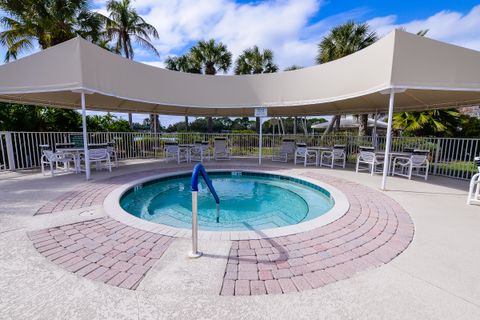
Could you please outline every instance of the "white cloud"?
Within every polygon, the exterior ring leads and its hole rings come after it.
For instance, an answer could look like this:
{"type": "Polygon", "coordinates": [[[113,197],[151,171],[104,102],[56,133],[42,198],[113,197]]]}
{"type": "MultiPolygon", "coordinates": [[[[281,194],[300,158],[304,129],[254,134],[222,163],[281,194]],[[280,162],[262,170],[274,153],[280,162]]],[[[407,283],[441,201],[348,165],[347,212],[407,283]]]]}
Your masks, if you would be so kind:
{"type": "Polygon", "coordinates": [[[277,62],[283,67],[293,64],[312,64],[315,53],[315,49],[311,52],[312,46],[309,40],[301,40],[303,29],[307,26],[309,18],[318,11],[320,2],[313,0],[293,0],[289,1],[268,1],[257,4],[246,4],[238,5],[230,4],[222,17],[207,36],[218,39],[227,44],[235,57],[245,49],[254,45],[273,50],[275,54],[277,62]]]}
{"type": "MultiPolygon", "coordinates": [[[[313,64],[314,58],[316,52],[315,43],[319,39],[319,35],[310,33],[307,37],[303,34],[310,18],[319,11],[322,0],[270,0],[258,2],[239,4],[232,0],[171,0],[167,1],[145,0],[138,0],[132,3],[147,22],[155,26],[161,38],[153,42],[162,56],[158,59],[163,61],[168,55],[174,55],[182,52],[199,40],[213,38],[226,44],[230,51],[236,56],[243,50],[254,45],[273,50],[275,55],[275,59],[283,68],[292,64],[307,65],[313,64]]],[[[105,1],[96,1],[95,5],[98,11],[105,12],[105,1]]],[[[142,60],[147,60],[144,52],[137,49],[136,57],[142,60]]]]}
{"type": "Polygon", "coordinates": [[[415,20],[401,24],[395,24],[397,17],[393,15],[373,19],[368,21],[371,25],[379,34],[383,35],[389,32],[395,28],[403,27],[410,32],[415,33],[421,30],[429,29],[427,36],[434,39],[451,43],[477,50],[480,50],[480,4],[471,9],[468,13],[464,14],[457,12],[445,10],[437,13],[423,20],[415,20]]]}
{"type": "MultiPolygon", "coordinates": [[[[160,59],[148,53],[144,48],[136,47],[136,60],[159,67],[164,67],[163,61],[169,55],[179,55],[199,40],[212,38],[224,42],[236,57],[245,48],[255,45],[273,50],[275,55],[275,60],[282,69],[293,64],[308,66],[313,64],[317,51],[317,45],[330,28],[351,19],[361,21],[366,9],[355,9],[325,18],[311,24],[311,20],[320,10],[325,0],[275,0],[253,1],[241,4],[231,0],[136,0],[131,3],[147,22],[155,26],[161,38],[153,42],[161,55],[160,59]]],[[[459,12],[444,10],[425,18],[398,24],[396,15],[390,15],[374,18],[368,21],[372,29],[383,35],[398,27],[403,27],[412,33],[429,28],[428,37],[475,49],[480,50],[480,4],[465,14],[459,12]]],[[[106,0],[93,0],[96,10],[105,14],[106,0]]],[[[163,121],[167,123],[182,121],[183,117],[165,117],[163,121]]],[[[136,115],[134,119],[141,122],[147,115],[136,115]]],[[[4,51],[0,56],[0,62],[4,51]]]]}

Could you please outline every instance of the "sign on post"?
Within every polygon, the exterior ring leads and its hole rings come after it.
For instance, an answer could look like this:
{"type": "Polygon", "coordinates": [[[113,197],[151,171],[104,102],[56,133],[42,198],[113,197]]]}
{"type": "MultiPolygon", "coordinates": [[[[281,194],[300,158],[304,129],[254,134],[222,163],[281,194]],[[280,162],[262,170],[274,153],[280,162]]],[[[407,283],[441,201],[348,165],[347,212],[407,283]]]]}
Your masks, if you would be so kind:
{"type": "Polygon", "coordinates": [[[70,142],[75,144],[75,148],[83,148],[84,146],[83,136],[80,134],[70,134],[70,142]]]}
{"type": "Polygon", "coordinates": [[[267,117],[268,113],[268,109],[265,107],[258,107],[256,108],[255,109],[255,117],[267,117]]]}
{"type": "Polygon", "coordinates": [[[263,139],[262,124],[262,120],[261,118],[267,117],[268,113],[268,111],[266,107],[259,107],[255,108],[255,117],[259,117],[260,119],[259,146],[259,165],[261,165],[262,161],[262,149],[263,139]]]}

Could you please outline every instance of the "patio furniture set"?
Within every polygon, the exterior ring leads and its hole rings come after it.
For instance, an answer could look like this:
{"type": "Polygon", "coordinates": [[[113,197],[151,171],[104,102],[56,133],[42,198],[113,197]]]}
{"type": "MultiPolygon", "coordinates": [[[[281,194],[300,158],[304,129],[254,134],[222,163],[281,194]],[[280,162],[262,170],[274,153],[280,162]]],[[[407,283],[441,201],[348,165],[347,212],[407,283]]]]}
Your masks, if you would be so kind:
{"type": "MultiPolygon", "coordinates": [[[[272,157],[273,161],[287,162],[293,158],[295,164],[302,163],[305,167],[309,165],[322,166],[333,168],[336,166],[345,168],[347,156],[346,145],[335,145],[332,147],[312,146],[308,146],[304,143],[298,143],[293,139],[283,139],[279,152],[272,157]]],[[[391,152],[387,163],[389,166],[389,172],[392,176],[396,175],[406,177],[410,179],[414,176],[419,176],[428,179],[429,163],[429,151],[407,148],[400,152],[391,152]]],[[[384,151],[378,151],[371,147],[359,147],[359,151],[356,158],[356,172],[367,170],[372,174],[381,173],[386,162],[384,151]]]]}
{"type": "Polygon", "coordinates": [[[190,163],[193,161],[197,161],[202,162],[206,160],[210,161],[213,153],[213,158],[216,160],[231,160],[231,150],[227,138],[214,138],[213,152],[212,152],[208,141],[197,141],[192,144],[180,144],[180,143],[171,141],[165,142],[164,151],[164,156],[167,162],[171,160],[176,160],[178,164],[183,162],[190,163]]]}
{"type": "MultiPolygon", "coordinates": [[[[73,172],[77,174],[85,171],[85,152],[83,147],[79,147],[72,143],[57,143],[54,150],[48,145],[40,145],[42,155],[41,160],[41,164],[42,174],[46,174],[46,168],[48,167],[52,176],[58,173],[64,173],[73,172]]],[[[89,150],[90,163],[95,163],[97,171],[105,167],[111,172],[113,167],[119,165],[114,143],[107,143],[105,144],[91,144],[88,146],[89,150]]]]}

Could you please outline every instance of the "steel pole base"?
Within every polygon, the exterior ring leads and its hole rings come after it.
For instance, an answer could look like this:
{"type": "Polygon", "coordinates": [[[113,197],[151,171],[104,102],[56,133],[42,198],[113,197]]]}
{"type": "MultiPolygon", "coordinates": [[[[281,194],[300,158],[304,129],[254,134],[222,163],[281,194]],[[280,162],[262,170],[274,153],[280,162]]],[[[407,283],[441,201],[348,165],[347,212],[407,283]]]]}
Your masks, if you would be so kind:
{"type": "Polygon", "coordinates": [[[194,259],[201,257],[203,254],[202,252],[198,251],[196,252],[189,252],[188,257],[194,259]]]}

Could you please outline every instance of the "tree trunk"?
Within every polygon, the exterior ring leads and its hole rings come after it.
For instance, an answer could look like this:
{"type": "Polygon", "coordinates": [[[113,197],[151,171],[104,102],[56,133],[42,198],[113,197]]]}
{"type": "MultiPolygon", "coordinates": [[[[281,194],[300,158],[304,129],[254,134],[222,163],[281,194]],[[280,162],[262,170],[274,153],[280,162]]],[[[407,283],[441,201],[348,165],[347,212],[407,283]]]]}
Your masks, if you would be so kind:
{"type": "Polygon", "coordinates": [[[256,117],[256,131],[258,135],[260,132],[260,117],[256,117]]]}
{"type": "Polygon", "coordinates": [[[341,116],[339,116],[341,115],[337,116],[336,123],[335,121],[334,131],[338,131],[337,132],[340,130],[340,126],[341,116]]]}
{"type": "Polygon", "coordinates": [[[156,131],[158,132],[159,126],[159,121],[158,114],[150,114],[150,130],[152,133],[156,131]],[[155,127],[156,125],[156,129],[155,127]]]}
{"type": "Polygon", "coordinates": [[[339,115],[334,115],[330,121],[329,125],[323,134],[324,136],[329,134],[330,133],[334,130],[338,130],[340,122],[340,117],[339,115]]]}
{"type": "Polygon", "coordinates": [[[308,134],[308,124],[306,116],[305,118],[303,118],[301,122],[302,122],[302,126],[304,130],[304,135],[307,136],[308,134]]]}
{"type": "Polygon", "coordinates": [[[358,116],[359,126],[359,136],[367,136],[368,132],[368,114],[362,114],[358,116]]]}
{"type": "Polygon", "coordinates": [[[213,121],[212,117],[208,117],[207,120],[207,131],[208,133],[212,133],[213,131],[213,121]]]}

